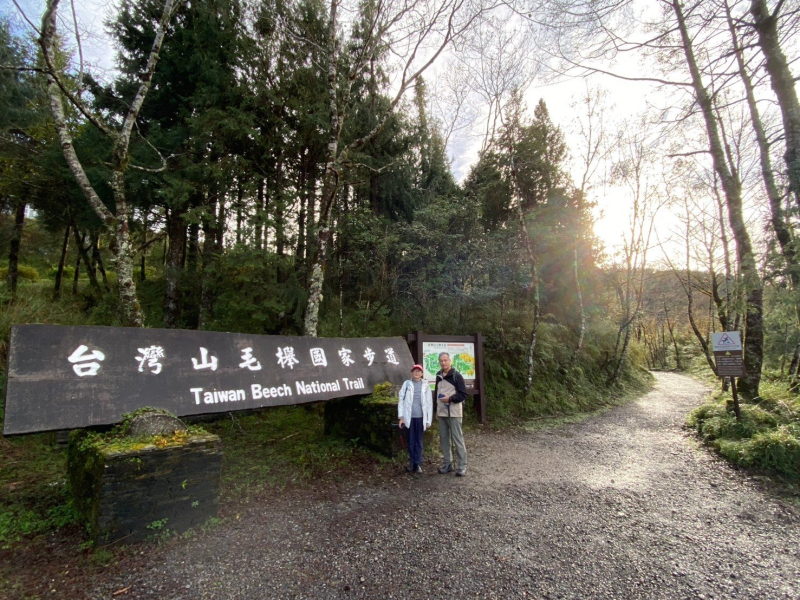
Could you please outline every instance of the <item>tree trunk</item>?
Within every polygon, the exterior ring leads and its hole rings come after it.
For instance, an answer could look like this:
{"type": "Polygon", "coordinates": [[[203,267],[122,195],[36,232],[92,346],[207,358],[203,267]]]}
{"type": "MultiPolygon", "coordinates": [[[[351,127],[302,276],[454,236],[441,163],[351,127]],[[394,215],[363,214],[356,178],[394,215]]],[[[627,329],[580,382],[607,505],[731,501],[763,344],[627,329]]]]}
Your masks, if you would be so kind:
{"type": "Polygon", "coordinates": [[[306,209],[308,201],[307,198],[309,192],[306,188],[305,179],[305,165],[301,163],[301,168],[298,177],[298,181],[297,185],[299,201],[299,206],[297,222],[298,235],[298,239],[294,262],[296,271],[301,269],[305,270],[306,264],[306,241],[307,237],[306,226],[306,209]]]}
{"type": "Polygon", "coordinates": [[[70,230],[70,225],[67,224],[65,231],[60,257],[55,280],[54,293],[54,299],[60,298],[61,292],[61,287],[64,268],[67,254],[70,230]]]}
{"type": "Polygon", "coordinates": [[[739,42],[728,2],[726,0],[725,5],[727,22],[732,39],[734,52],[737,62],[739,74],[745,90],[747,103],[758,147],[762,177],[769,200],[771,211],[771,222],[783,256],[793,289],[797,290],[800,279],[800,273],[798,269],[796,252],[789,227],[784,214],[782,202],[782,195],[775,181],[769,153],[769,142],[757,106],[752,80],[746,68],[742,49],[739,42]]]}
{"type": "Polygon", "coordinates": [[[327,245],[330,234],[330,214],[328,214],[325,221],[320,223],[317,242],[316,255],[310,276],[309,295],[304,323],[304,334],[311,337],[317,337],[319,321],[319,311],[322,300],[322,291],[324,280],[324,271],[326,263],[327,251],[327,245]]]}
{"type": "Polygon", "coordinates": [[[317,236],[317,245],[309,279],[307,303],[304,322],[304,332],[306,336],[317,337],[325,267],[327,256],[327,244],[330,236],[331,210],[336,197],[339,183],[339,139],[341,131],[341,117],[339,113],[337,95],[338,84],[337,75],[338,52],[337,19],[338,0],[331,0],[328,27],[328,60],[327,71],[330,126],[321,202],[319,224],[317,236]]]}
{"type": "Polygon", "coordinates": [[[188,230],[188,243],[186,243],[186,249],[183,255],[183,261],[188,272],[191,273],[197,273],[200,246],[199,245],[199,236],[200,224],[195,222],[190,224],[188,230]]]}
{"type": "MultiPolygon", "coordinates": [[[[114,261],[116,269],[118,286],[121,303],[123,325],[131,327],[144,327],[144,315],[138,300],[134,278],[133,260],[134,252],[130,239],[127,206],[124,187],[124,170],[118,166],[112,175],[112,187],[114,194],[116,209],[116,216],[114,227],[115,246],[114,251],[114,261]]],[[[124,161],[121,157],[117,161],[124,161]]]]}
{"type": "Polygon", "coordinates": [[[679,370],[683,370],[679,351],[676,340],[674,334],[674,324],[669,320],[668,311],[667,307],[665,302],[664,308],[665,312],[666,321],[671,340],[674,349],[676,360],[676,368],[679,370]]]}
{"type": "Polygon", "coordinates": [[[227,194],[220,194],[222,195],[217,194],[218,213],[216,218],[214,231],[216,236],[216,242],[214,246],[215,251],[215,255],[224,250],[224,236],[226,229],[227,214],[228,214],[226,203],[227,194]]]}
{"type": "Polygon", "coordinates": [[[758,43],[765,58],[765,67],[770,79],[772,88],[776,95],[782,116],[786,150],[784,155],[791,189],[794,194],[796,202],[800,208],[800,105],[795,86],[795,81],[788,62],[780,46],[780,35],[777,28],[778,15],[769,12],[766,0],[751,0],[750,14],[755,18],[754,26],[758,36],[758,43]]]}
{"type": "Polygon", "coordinates": [[[311,186],[311,182],[307,182],[306,204],[306,272],[309,272],[315,249],[314,240],[314,236],[315,228],[317,224],[315,219],[316,203],[316,195],[314,190],[311,186]]]}
{"type": "Polygon", "coordinates": [[[730,225],[737,243],[737,254],[739,269],[746,298],[744,357],[744,364],[747,375],[739,380],[739,390],[745,398],[753,399],[758,396],[763,358],[763,288],[757,268],[751,242],[742,213],[741,184],[728,165],[714,110],[713,100],[703,83],[701,73],[696,61],[690,36],[685,21],[682,7],[679,0],[673,0],[673,6],[682,40],[684,53],[691,76],[696,99],[702,111],[705,122],[714,168],[720,179],[725,195],[729,213],[730,225]]]}
{"type": "Polygon", "coordinates": [[[165,277],[166,287],[163,310],[165,324],[167,328],[178,328],[181,321],[181,296],[179,283],[185,254],[186,240],[186,226],[182,213],[174,209],[167,215],[167,224],[168,251],[165,269],[165,277]]]}
{"type": "Polygon", "coordinates": [[[243,239],[243,208],[244,210],[243,201],[243,197],[244,191],[242,182],[240,178],[237,183],[236,216],[236,244],[241,246],[243,239]]]}
{"type": "Polygon", "coordinates": [[[108,284],[107,276],[99,249],[99,236],[91,236],[92,242],[92,263],[95,276],[98,269],[101,274],[105,291],[110,293],[110,288],[108,284]]]}
{"type": "Polygon", "coordinates": [[[218,198],[213,194],[208,197],[207,211],[203,221],[204,240],[203,245],[200,304],[198,330],[206,330],[213,320],[213,308],[215,297],[215,276],[216,260],[218,249],[218,231],[220,224],[216,222],[217,214],[217,206],[218,198]]]}
{"type": "Polygon", "coordinates": [[[578,305],[579,311],[579,327],[578,338],[569,363],[568,369],[572,368],[583,346],[586,328],[586,316],[579,277],[578,246],[579,242],[576,234],[573,252],[573,277],[578,305]]]}
{"type": "Polygon", "coordinates": [[[626,356],[629,345],[631,325],[629,323],[625,328],[622,348],[620,352],[619,359],[616,366],[609,383],[613,383],[617,381],[621,375],[622,369],[626,356]]]}
{"type": "MultiPolygon", "coordinates": [[[[78,295],[79,273],[81,261],[81,253],[77,251],[75,267],[73,278],[72,295],[78,295]]],[[[75,237],[77,245],[82,245],[82,240],[81,242],[80,237],[76,235],[75,237]]]]}
{"type": "MultiPolygon", "coordinates": [[[[73,225],[74,238],[78,249],[79,258],[83,263],[92,287],[98,300],[102,297],[103,291],[97,279],[95,270],[91,266],[91,261],[88,253],[84,245],[87,234],[79,235],[77,227],[73,225]]],[[[73,291],[77,292],[77,280],[78,262],[76,265],[76,286],[73,291]]]]}
{"type": "Polygon", "coordinates": [[[25,211],[27,203],[23,200],[16,203],[15,212],[15,221],[10,242],[9,261],[7,280],[8,286],[11,291],[12,301],[17,298],[19,256],[21,241],[24,224],[25,211]]]}
{"type": "Polygon", "coordinates": [[[800,343],[795,348],[792,360],[790,364],[789,373],[790,384],[790,388],[792,391],[796,391],[798,387],[798,379],[797,374],[800,367],[800,343]]]}
{"type": "Polygon", "coordinates": [[[263,178],[259,178],[258,182],[254,229],[254,246],[256,250],[261,250],[263,247],[263,234],[265,213],[264,208],[264,187],[265,183],[263,178]]]}
{"type": "MultiPolygon", "coordinates": [[[[56,31],[58,0],[48,0],[42,19],[39,40],[46,69],[48,99],[56,130],[65,160],[78,185],[95,213],[112,233],[114,254],[123,324],[129,326],[144,327],[144,317],[136,293],[136,287],[133,278],[133,256],[129,236],[127,207],[124,190],[124,176],[129,163],[129,144],[132,131],[151,84],[168,25],[175,7],[174,0],[165,0],[144,70],[138,74],[139,85],[134,97],[129,101],[127,111],[118,130],[114,130],[106,125],[77,98],[61,85],[55,60],[58,36],[56,31]],[[110,184],[114,197],[116,214],[112,213],[99,197],[92,185],[74,148],[71,132],[66,122],[62,96],[68,97],[75,108],[113,141],[113,151],[111,159],[112,174],[110,184]]],[[[90,265],[84,258],[89,273],[90,265]]]]}
{"type": "Polygon", "coordinates": [[[142,282],[146,281],[146,263],[147,245],[148,223],[149,211],[145,211],[143,219],[143,244],[141,256],[140,261],[140,279],[142,282]]]}
{"type": "MultiPolygon", "coordinates": [[[[512,153],[512,166],[511,178],[513,194],[516,198],[517,217],[524,246],[529,263],[531,278],[531,286],[533,305],[533,320],[530,341],[528,347],[526,365],[527,363],[526,384],[524,390],[525,396],[529,393],[532,386],[534,367],[534,361],[540,318],[540,302],[538,269],[536,257],[527,228],[521,195],[517,191],[517,173],[512,153]]],[[[509,149],[513,153],[514,149],[509,149]]]]}
{"type": "Polygon", "coordinates": [[[371,172],[369,182],[369,205],[374,216],[379,216],[380,212],[379,178],[377,174],[371,172]]]}

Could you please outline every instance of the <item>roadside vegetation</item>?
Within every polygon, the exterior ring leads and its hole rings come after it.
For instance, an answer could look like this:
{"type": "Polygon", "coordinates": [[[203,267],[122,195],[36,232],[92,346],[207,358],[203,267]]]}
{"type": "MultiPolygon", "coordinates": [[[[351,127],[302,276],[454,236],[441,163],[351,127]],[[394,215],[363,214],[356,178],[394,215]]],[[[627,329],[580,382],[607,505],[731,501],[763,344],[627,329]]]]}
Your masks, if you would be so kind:
{"type": "Polygon", "coordinates": [[[774,475],[790,483],[800,484],[800,396],[786,388],[780,379],[765,379],[760,389],[761,395],[757,402],[741,404],[741,421],[736,420],[730,392],[718,391],[712,394],[707,402],[697,408],[688,416],[687,425],[695,429],[706,444],[717,451],[720,455],[735,465],[774,475]]]}

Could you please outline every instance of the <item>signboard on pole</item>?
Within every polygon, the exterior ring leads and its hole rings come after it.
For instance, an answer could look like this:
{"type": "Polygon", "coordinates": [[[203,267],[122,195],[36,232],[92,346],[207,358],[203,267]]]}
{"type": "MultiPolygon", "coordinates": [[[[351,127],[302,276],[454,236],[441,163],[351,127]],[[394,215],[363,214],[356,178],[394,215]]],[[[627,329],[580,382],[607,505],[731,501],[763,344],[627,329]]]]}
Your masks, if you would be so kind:
{"type": "Polygon", "coordinates": [[[440,369],[439,358],[440,352],[446,352],[450,355],[453,367],[463,376],[467,389],[475,389],[476,370],[475,347],[474,342],[444,342],[422,341],[423,354],[422,365],[424,369],[424,380],[430,384],[432,390],[435,386],[436,374],[440,369]]]}
{"type": "Polygon", "coordinates": [[[718,376],[723,377],[740,377],[746,375],[743,363],[743,348],[739,332],[732,331],[728,332],[712,333],[712,342],[718,376]]]}
{"type": "Polygon", "coordinates": [[[478,418],[481,423],[486,423],[486,399],[483,369],[483,336],[479,333],[467,336],[430,335],[420,331],[406,335],[416,362],[422,365],[424,369],[424,379],[434,388],[436,375],[440,369],[438,357],[441,352],[446,352],[451,356],[452,365],[464,378],[467,393],[474,398],[474,403],[478,418]]]}
{"type": "Polygon", "coordinates": [[[181,416],[296,404],[371,393],[374,385],[387,381],[398,384],[407,379],[414,360],[403,338],[321,338],[256,335],[167,329],[17,325],[11,329],[6,392],[4,434],[18,434],[117,423],[124,414],[145,406],[165,409],[181,416]]]}

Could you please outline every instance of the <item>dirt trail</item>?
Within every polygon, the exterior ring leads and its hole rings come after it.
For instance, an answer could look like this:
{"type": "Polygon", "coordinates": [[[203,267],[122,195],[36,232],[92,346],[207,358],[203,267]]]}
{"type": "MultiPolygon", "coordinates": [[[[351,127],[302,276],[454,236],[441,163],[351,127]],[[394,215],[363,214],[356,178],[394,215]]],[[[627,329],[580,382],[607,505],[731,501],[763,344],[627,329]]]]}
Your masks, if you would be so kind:
{"type": "Polygon", "coordinates": [[[430,464],[422,476],[365,477],[312,492],[307,496],[275,497],[268,503],[254,503],[210,532],[163,549],[154,560],[132,573],[116,575],[86,593],[90,597],[109,598],[114,591],[126,588],[126,598],[703,598],[800,598],[800,512],[764,491],[760,481],[737,472],[706,452],[681,426],[687,412],[699,403],[704,387],[686,376],[658,373],[656,389],[638,400],[578,423],[535,433],[467,435],[469,462],[468,477],[439,476],[430,464]]]}

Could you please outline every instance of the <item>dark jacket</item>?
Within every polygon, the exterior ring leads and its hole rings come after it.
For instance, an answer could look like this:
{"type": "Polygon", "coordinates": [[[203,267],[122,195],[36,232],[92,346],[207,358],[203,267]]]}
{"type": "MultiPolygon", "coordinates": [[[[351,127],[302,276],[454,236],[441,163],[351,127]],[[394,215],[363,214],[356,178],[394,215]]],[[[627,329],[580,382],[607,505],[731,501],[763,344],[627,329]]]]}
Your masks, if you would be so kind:
{"type": "Polygon", "coordinates": [[[466,386],[463,376],[455,369],[451,367],[451,368],[447,375],[443,376],[443,372],[441,369],[436,376],[436,384],[434,392],[434,399],[438,399],[438,394],[439,382],[443,379],[452,384],[456,390],[456,392],[451,399],[451,403],[457,404],[465,401],[467,397],[466,386]]]}

